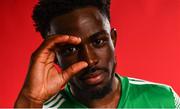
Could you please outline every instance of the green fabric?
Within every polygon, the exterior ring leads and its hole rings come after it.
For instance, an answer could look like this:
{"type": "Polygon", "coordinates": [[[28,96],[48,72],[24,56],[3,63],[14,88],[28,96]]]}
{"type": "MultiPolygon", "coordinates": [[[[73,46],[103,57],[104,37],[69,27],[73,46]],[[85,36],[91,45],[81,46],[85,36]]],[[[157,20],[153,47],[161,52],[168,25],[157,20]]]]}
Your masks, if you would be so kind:
{"type": "MultiPolygon", "coordinates": [[[[149,82],[142,80],[131,78],[126,77],[122,77],[116,74],[116,76],[121,82],[121,87],[122,91],[120,100],[119,101],[117,109],[118,108],[175,108],[175,100],[172,89],[169,86],[155,83],[149,82]]],[[[60,92],[59,99],[57,96],[58,94],[52,99],[46,102],[44,107],[51,107],[70,108],[88,108],[82,104],[75,99],[72,95],[70,91],[70,87],[68,84],[64,90],[60,92]]],[[[179,101],[179,98],[175,98],[178,99],[179,101]]]]}
{"type": "Polygon", "coordinates": [[[163,85],[153,83],[149,82],[141,81],[143,80],[132,79],[125,77],[120,77],[122,82],[122,96],[119,102],[118,108],[175,108],[174,97],[170,87],[163,85]]]}

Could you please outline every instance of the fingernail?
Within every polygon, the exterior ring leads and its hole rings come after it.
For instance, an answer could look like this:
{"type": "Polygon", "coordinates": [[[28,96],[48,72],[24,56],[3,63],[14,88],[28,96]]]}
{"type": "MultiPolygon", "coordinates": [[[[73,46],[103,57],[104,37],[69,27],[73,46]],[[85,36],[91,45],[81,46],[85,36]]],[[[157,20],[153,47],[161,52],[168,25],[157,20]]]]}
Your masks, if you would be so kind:
{"type": "Polygon", "coordinates": [[[70,38],[70,36],[68,35],[65,37],[70,38]]]}
{"type": "Polygon", "coordinates": [[[87,67],[88,65],[88,63],[86,62],[84,62],[84,66],[87,67]]]}
{"type": "Polygon", "coordinates": [[[65,39],[69,39],[69,35],[65,35],[65,37],[64,35],[65,39]]]}
{"type": "Polygon", "coordinates": [[[78,40],[81,41],[81,39],[82,38],[78,37],[78,40]]]}
{"type": "Polygon", "coordinates": [[[82,38],[73,36],[73,40],[75,40],[79,42],[82,40],[80,39],[82,38]]]}

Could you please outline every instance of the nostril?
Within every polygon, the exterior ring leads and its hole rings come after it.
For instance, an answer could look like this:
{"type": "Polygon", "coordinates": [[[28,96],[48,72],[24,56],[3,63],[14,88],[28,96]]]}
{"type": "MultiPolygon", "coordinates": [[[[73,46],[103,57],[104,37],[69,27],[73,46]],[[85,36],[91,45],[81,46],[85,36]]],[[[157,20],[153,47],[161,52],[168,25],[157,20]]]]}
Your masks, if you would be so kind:
{"type": "Polygon", "coordinates": [[[98,62],[99,62],[96,58],[94,61],[95,66],[98,62]]]}

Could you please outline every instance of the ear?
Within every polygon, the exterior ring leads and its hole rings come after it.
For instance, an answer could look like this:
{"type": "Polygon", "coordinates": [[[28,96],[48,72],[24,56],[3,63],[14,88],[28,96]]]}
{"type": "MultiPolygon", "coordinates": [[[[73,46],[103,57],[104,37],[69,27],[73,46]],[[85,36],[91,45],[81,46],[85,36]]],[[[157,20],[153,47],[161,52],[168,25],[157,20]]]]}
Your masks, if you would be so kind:
{"type": "Polygon", "coordinates": [[[112,28],[111,31],[111,38],[113,42],[115,48],[116,44],[117,36],[117,32],[115,28],[112,28]]]}

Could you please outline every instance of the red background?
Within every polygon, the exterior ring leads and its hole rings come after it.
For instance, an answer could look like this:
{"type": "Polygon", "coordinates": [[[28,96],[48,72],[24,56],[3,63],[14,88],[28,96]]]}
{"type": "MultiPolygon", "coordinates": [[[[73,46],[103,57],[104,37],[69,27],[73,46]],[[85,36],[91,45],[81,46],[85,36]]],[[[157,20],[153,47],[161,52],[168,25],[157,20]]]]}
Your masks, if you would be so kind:
{"type": "MultiPolygon", "coordinates": [[[[118,32],[118,40],[116,48],[118,63],[117,71],[122,75],[139,78],[151,81],[158,82],[170,85],[174,88],[177,93],[180,94],[180,81],[178,80],[180,71],[180,0],[112,0],[111,12],[112,16],[112,26],[117,28],[118,32]]],[[[3,0],[0,4],[0,52],[0,107],[12,107],[14,102],[23,83],[28,68],[29,60],[31,54],[38,46],[42,40],[39,34],[35,32],[31,18],[32,7],[36,2],[36,0],[3,0]]]]}

